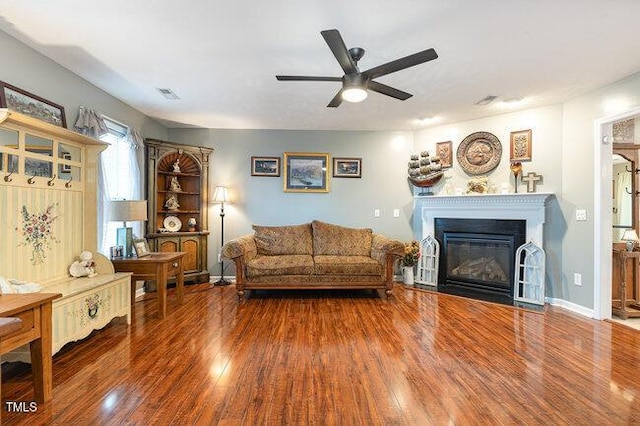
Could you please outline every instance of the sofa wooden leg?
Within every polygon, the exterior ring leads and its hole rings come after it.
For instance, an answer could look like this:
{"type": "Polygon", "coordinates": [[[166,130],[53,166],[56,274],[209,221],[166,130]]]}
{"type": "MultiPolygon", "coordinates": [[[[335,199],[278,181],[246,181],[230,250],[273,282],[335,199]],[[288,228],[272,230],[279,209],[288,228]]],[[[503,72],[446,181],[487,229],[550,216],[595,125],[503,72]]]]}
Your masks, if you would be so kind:
{"type": "Polygon", "coordinates": [[[238,298],[242,299],[244,297],[245,291],[243,290],[237,290],[237,292],[238,298]]]}
{"type": "Polygon", "coordinates": [[[391,297],[392,293],[392,290],[390,289],[386,289],[385,292],[385,294],[387,298],[391,297]]]}

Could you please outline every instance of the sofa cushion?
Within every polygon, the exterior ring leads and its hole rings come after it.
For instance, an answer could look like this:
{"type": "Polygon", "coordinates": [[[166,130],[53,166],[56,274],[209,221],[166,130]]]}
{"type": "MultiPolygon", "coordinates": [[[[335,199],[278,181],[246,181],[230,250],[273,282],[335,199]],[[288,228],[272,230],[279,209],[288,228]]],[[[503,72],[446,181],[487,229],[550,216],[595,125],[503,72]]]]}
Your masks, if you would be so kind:
{"type": "Polygon", "coordinates": [[[277,255],[273,256],[259,256],[248,261],[246,265],[247,267],[247,274],[248,278],[261,276],[282,275],[309,275],[313,274],[314,268],[313,258],[309,255],[277,255]]]}
{"type": "Polygon", "coordinates": [[[324,255],[318,255],[313,257],[314,263],[314,271],[316,275],[381,275],[383,268],[380,263],[368,256],[346,256],[324,255]]]}
{"type": "Polygon", "coordinates": [[[313,234],[313,255],[320,255],[351,256],[370,256],[372,244],[372,230],[368,228],[360,229],[344,227],[315,220],[312,222],[313,234]]]}
{"type": "Polygon", "coordinates": [[[254,237],[256,241],[257,251],[260,255],[313,255],[312,234],[312,229],[311,224],[301,224],[303,225],[279,226],[268,226],[252,225],[255,232],[254,237]]]}

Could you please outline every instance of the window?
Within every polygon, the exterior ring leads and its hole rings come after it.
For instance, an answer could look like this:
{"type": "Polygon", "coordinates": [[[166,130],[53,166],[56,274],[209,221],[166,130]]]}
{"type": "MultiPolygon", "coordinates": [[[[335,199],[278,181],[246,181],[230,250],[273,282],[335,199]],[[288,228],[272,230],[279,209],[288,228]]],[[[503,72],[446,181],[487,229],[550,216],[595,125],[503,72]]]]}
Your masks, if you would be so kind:
{"type": "MultiPolygon", "coordinates": [[[[102,212],[102,218],[97,218],[102,228],[98,236],[98,248],[104,254],[109,256],[109,247],[116,245],[116,229],[122,227],[122,222],[113,222],[109,220],[109,200],[140,200],[140,169],[137,156],[137,146],[130,136],[130,128],[105,116],[101,116],[109,131],[99,139],[110,144],[100,155],[100,171],[101,181],[99,185],[101,192],[98,197],[102,202],[102,207],[98,210],[102,212]]],[[[142,235],[142,230],[139,222],[133,223],[127,225],[132,226],[134,235],[142,235]]]]}

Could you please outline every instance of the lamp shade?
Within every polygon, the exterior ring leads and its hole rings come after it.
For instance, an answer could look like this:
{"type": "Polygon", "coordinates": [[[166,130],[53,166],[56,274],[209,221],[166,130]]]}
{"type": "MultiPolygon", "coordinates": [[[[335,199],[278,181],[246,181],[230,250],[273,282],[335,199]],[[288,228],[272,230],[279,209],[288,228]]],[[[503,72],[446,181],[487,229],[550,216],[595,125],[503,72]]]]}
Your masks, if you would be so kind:
{"type": "Polygon", "coordinates": [[[147,201],[143,200],[119,200],[110,202],[110,214],[109,219],[112,221],[142,221],[147,220],[147,201]]]}
{"type": "Polygon", "coordinates": [[[229,204],[229,199],[228,188],[223,186],[218,186],[215,190],[213,199],[213,203],[216,204],[229,204]]]}
{"type": "Polygon", "coordinates": [[[633,229],[629,229],[625,230],[621,239],[623,241],[638,241],[638,236],[635,230],[633,229]]]}

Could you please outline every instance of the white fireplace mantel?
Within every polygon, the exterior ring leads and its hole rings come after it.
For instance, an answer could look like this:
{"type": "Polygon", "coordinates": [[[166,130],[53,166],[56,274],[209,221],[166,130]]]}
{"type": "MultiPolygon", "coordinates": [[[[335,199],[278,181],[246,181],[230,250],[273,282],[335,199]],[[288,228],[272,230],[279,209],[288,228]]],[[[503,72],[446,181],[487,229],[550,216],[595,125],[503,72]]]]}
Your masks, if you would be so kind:
{"type": "Polygon", "coordinates": [[[422,239],[429,235],[434,235],[434,219],[439,218],[484,219],[526,220],[526,242],[532,241],[542,247],[543,243],[543,228],[545,221],[546,202],[554,193],[524,193],[520,194],[493,194],[450,196],[414,196],[414,233],[417,238],[422,239]]]}

